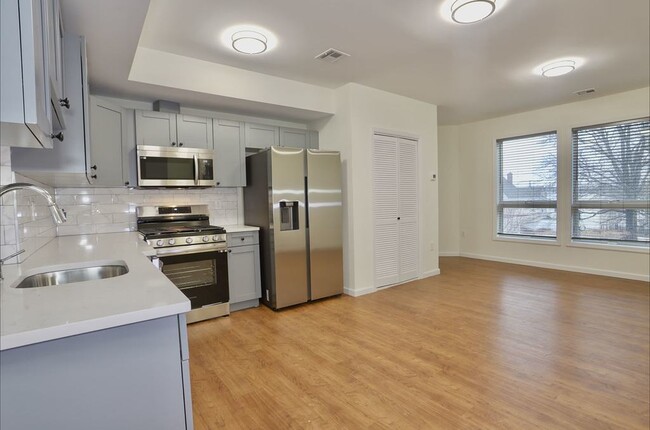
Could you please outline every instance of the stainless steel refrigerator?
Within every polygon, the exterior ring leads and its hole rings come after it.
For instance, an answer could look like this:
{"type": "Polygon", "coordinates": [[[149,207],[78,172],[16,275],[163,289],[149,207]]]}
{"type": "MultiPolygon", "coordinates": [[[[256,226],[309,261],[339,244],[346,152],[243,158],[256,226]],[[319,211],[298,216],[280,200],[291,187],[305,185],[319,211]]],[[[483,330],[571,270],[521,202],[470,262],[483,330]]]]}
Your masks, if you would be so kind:
{"type": "Polygon", "coordinates": [[[271,308],[277,309],[343,293],[341,164],[339,152],[273,147],[250,156],[246,158],[247,185],[244,189],[244,211],[246,224],[260,227],[261,270],[262,274],[262,301],[271,308]]]}

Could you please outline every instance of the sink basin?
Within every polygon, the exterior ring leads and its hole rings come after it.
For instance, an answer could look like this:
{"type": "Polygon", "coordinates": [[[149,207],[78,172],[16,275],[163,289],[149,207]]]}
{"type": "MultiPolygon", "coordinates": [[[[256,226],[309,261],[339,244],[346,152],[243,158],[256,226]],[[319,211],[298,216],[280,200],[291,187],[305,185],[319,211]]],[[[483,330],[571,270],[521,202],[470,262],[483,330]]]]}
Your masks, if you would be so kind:
{"type": "Polygon", "coordinates": [[[67,284],[78,282],[105,279],[120,276],[128,273],[128,267],[124,264],[108,264],[79,268],[75,268],[56,270],[35,274],[27,277],[17,284],[15,288],[30,288],[52,286],[67,284]]]}

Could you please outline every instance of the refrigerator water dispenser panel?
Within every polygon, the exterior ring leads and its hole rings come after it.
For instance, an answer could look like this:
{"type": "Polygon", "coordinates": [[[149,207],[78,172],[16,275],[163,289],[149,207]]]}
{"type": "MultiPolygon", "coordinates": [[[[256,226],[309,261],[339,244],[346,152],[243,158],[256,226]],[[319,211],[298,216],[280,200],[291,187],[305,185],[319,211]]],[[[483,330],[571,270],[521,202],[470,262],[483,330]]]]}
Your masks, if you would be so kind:
{"type": "Polygon", "coordinates": [[[299,202],[297,201],[281,201],[279,203],[280,207],[281,231],[299,230],[299,212],[298,214],[299,202]]]}

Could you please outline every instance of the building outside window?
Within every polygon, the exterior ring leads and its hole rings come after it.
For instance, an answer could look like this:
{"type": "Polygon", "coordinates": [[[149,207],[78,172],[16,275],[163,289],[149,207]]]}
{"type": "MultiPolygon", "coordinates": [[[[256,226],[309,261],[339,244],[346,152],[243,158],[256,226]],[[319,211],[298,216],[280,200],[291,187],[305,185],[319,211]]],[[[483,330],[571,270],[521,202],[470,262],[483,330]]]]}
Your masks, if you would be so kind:
{"type": "Polygon", "coordinates": [[[557,133],[553,131],[539,134],[500,139],[497,142],[497,168],[498,172],[497,207],[497,232],[498,236],[553,238],[557,237],[557,133]]]}
{"type": "Polygon", "coordinates": [[[648,118],[637,120],[577,128],[572,130],[572,160],[573,170],[572,181],[573,195],[571,209],[572,239],[576,241],[594,241],[647,246],[650,238],[650,122],[648,118]]]}

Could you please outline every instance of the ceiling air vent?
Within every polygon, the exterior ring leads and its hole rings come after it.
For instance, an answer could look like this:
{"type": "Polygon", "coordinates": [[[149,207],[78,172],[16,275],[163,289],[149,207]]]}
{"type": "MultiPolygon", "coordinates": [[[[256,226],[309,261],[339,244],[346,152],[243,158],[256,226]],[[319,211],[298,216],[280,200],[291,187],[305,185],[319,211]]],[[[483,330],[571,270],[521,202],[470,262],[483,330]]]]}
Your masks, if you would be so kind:
{"type": "Polygon", "coordinates": [[[331,48],[316,56],[315,59],[326,61],[332,63],[336,62],[343,57],[349,57],[350,55],[341,51],[331,48]]]}
{"type": "Polygon", "coordinates": [[[590,88],[588,89],[580,90],[575,92],[574,94],[580,96],[581,96],[593,93],[596,91],[594,88],[590,88]]]}

